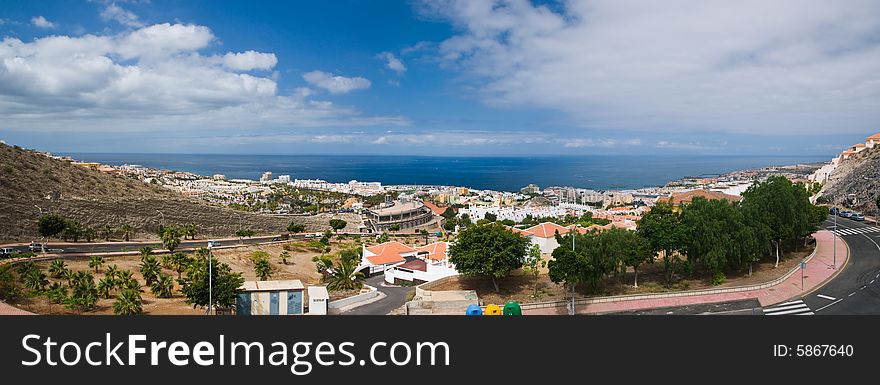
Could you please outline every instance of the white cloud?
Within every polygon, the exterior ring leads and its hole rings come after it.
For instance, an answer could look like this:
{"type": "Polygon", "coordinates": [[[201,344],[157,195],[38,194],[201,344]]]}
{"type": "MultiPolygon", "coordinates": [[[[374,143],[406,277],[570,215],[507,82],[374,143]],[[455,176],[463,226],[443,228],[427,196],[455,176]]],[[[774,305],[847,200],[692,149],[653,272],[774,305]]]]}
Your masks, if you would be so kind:
{"type": "Polygon", "coordinates": [[[377,55],[380,59],[384,61],[387,68],[392,70],[398,74],[404,73],[407,69],[403,62],[392,53],[390,52],[383,52],[377,55]]]}
{"type": "MultiPolygon", "coordinates": [[[[86,129],[118,132],[144,130],[228,130],[297,127],[407,125],[410,121],[400,116],[363,116],[355,109],[312,98],[312,89],[298,88],[287,94],[280,93],[276,81],[270,76],[260,76],[240,72],[250,69],[272,68],[277,60],[273,54],[250,51],[207,56],[199,53],[217,40],[210,29],[205,26],[177,24],[157,24],[113,35],[49,36],[26,42],[8,36],[0,42],[0,112],[4,119],[4,128],[22,130],[75,131],[86,129]]],[[[363,87],[356,78],[351,88],[363,87]]]]}
{"type": "Polygon", "coordinates": [[[310,84],[316,87],[324,89],[328,91],[332,94],[342,94],[361,89],[366,89],[370,87],[371,83],[368,79],[361,77],[344,77],[321,71],[311,71],[303,75],[303,79],[310,84]]]}
{"type": "Polygon", "coordinates": [[[274,53],[262,53],[249,50],[249,51],[238,53],[228,53],[223,56],[223,62],[226,67],[234,70],[247,71],[259,69],[260,70],[271,70],[277,63],[277,59],[274,53]]]}
{"type": "Polygon", "coordinates": [[[106,21],[114,21],[124,26],[137,28],[145,25],[139,19],[137,15],[130,11],[126,10],[112,2],[106,4],[100,13],[101,18],[106,21]]]}
{"type": "Polygon", "coordinates": [[[860,132],[880,119],[880,42],[875,38],[880,26],[880,2],[868,0],[833,2],[817,0],[672,1],[653,2],[609,0],[560,2],[557,6],[535,5],[527,0],[423,0],[417,8],[420,12],[449,21],[458,33],[441,43],[437,52],[447,67],[460,70],[474,91],[489,105],[508,108],[531,106],[564,111],[571,121],[585,127],[653,132],[718,132],[764,134],[815,134],[833,132],[860,132]]]}
{"type": "Polygon", "coordinates": [[[45,17],[41,16],[34,16],[31,20],[31,24],[39,28],[47,29],[51,29],[56,27],[56,24],[46,19],[45,17]]]}
{"type": "Polygon", "coordinates": [[[567,148],[577,148],[594,147],[607,148],[628,147],[641,146],[641,139],[605,139],[572,139],[558,140],[567,148]]]}

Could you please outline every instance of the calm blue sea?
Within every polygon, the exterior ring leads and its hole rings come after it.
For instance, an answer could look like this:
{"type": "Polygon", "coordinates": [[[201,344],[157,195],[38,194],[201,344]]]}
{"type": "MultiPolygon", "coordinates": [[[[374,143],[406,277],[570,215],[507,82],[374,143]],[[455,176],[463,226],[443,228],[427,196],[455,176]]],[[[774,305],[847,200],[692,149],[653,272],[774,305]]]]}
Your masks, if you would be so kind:
{"type": "Polygon", "coordinates": [[[258,179],[263,171],[272,171],[274,175],[290,175],[292,179],[323,179],[331,182],[364,181],[379,181],[385,184],[424,184],[465,186],[473,188],[514,191],[532,182],[540,186],[570,186],[603,190],[660,186],[670,181],[689,176],[714,175],[737,170],[768,166],[824,161],[828,156],[770,156],[766,157],[746,156],[544,156],[522,157],[437,157],[415,156],[317,155],[233,155],[69,153],[75,159],[114,165],[139,164],[148,167],[193,172],[201,175],[224,174],[229,178],[258,179]]]}

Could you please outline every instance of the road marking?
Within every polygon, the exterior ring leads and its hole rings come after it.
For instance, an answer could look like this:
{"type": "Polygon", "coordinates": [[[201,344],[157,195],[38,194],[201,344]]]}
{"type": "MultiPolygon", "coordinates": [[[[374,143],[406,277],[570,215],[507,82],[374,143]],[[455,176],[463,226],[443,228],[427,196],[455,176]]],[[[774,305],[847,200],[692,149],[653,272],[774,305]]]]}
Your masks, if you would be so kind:
{"type": "Polygon", "coordinates": [[[858,290],[864,290],[866,287],[867,286],[863,286],[858,290]]]}
{"type": "Polygon", "coordinates": [[[817,298],[818,297],[833,301],[837,299],[836,298],[820,294],[817,294],[817,298]]]}
{"type": "Polygon", "coordinates": [[[770,308],[763,309],[764,315],[811,315],[815,313],[801,300],[787,302],[770,308]]]}
{"type": "Polygon", "coordinates": [[[850,297],[854,295],[856,293],[854,292],[851,293],[847,296],[850,297]]]}
{"type": "Polygon", "coordinates": [[[870,284],[872,284],[876,281],[874,280],[872,280],[871,279],[870,284]]]}
{"type": "Polygon", "coordinates": [[[839,299],[829,304],[819,308],[820,309],[815,310],[815,312],[818,312],[822,310],[838,303],[844,299],[839,299]]]}

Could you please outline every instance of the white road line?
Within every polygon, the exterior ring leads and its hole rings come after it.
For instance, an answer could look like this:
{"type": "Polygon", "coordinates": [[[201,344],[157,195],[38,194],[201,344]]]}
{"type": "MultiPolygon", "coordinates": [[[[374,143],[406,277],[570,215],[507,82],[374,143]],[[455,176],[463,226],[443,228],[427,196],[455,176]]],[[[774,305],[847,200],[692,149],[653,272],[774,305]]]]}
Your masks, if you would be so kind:
{"type": "Polygon", "coordinates": [[[833,301],[837,299],[836,298],[820,294],[817,294],[817,298],[818,297],[833,301]]]}
{"type": "Polygon", "coordinates": [[[866,287],[867,286],[863,286],[858,290],[864,290],[866,287]]]}
{"type": "MultiPolygon", "coordinates": [[[[769,312],[765,311],[765,315],[781,315],[798,314],[807,312],[811,312],[809,308],[807,307],[798,307],[800,308],[790,310],[775,312],[769,312]]],[[[772,309],[767,309],[770,310],[772,309]]]]}
{"type": "Polygon", "coordinates": [[[872,280],[871,279],[870,284],[872,284],[876,281],[874,280],[872,280]]]}
{"type": "Polygon", "coordinates": [[[847,296],[850,297],[854,295],[856,293],[854,292],[851,293],[847,296]]]}
{"type": "Polygon", "coordinates": [[[822,310],[838,303],[844,299],[839,299],[829,304],[819,308],[820,309],[815,310],[815,312],[818,312],[822,310]]]}
{"type": "Polygon", "coordinates": [[[794,309],[798,309],[806,307],[806,305],[802,304],[797,304],[782,306],[782,305],[770,308],[765,311],[782,311],[794,309]]]}

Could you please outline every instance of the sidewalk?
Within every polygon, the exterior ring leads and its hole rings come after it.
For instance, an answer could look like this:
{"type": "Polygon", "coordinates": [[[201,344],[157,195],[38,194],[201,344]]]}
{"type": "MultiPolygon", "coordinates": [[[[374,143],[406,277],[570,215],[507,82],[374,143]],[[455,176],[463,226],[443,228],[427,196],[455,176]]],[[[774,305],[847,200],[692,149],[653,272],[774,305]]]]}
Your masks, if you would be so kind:
{"type": "MultiPolygon", "coordinates": [[[[804,273],[804,289],[801,288],[801,272],[797,271],[782,282],[769,288],[737,292],[664,298],[631,300],[581,305],[577,307],[577,314],[596,314],[663,307],[671,307],[687,305],[732,301],[757,298],[763,307],[783,302],[794,297],[799,297],[812,291],[829,279],[847,263],[849,251],[844,241],[838,237],[834,237],[830,231],[822,230],[813,235],[817,241],[817,251],[807,264],[804,273]],[[832,270],[833,256],[833,237],[837,240],[837,270],[832,270]]],[[[527,315],[567,315],[567,308],[562,307],[527,310],[522,311],[527,315]]]]}

